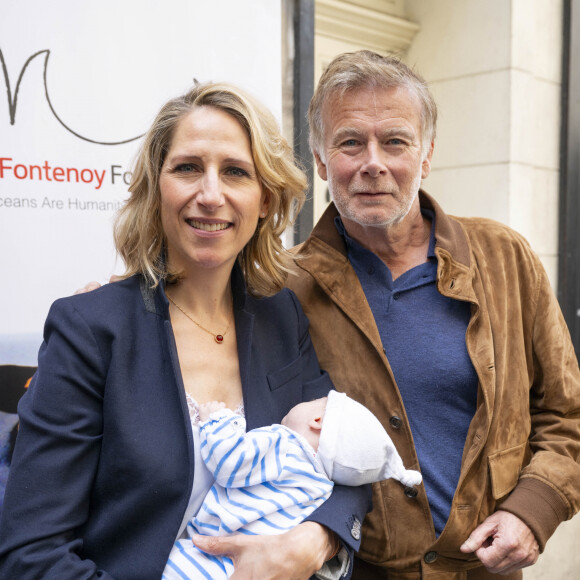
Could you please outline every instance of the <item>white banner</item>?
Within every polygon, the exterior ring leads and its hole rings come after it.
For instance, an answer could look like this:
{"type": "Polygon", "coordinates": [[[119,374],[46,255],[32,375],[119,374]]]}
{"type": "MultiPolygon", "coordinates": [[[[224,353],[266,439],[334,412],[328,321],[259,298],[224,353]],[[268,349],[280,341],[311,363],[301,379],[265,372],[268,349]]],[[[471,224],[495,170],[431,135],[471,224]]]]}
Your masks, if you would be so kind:
{"type": "Polygon", "coordinates": [[[195,79],[233,82],[251,91],[281,119],[281,2],[274,0],[163,0],[49,0],[2,0],[0,15],[0,85],[5,82],[6,91],[0,90],[0,240],[3,283],[0,288],[0,363],[35,364],[43,323],[51,302],[94,279],[102,281],[124,269],[115,259],[112,241],[112,218],[126,196],[130,168],[140,139],[164,101],[187,90],[195,79]]]}

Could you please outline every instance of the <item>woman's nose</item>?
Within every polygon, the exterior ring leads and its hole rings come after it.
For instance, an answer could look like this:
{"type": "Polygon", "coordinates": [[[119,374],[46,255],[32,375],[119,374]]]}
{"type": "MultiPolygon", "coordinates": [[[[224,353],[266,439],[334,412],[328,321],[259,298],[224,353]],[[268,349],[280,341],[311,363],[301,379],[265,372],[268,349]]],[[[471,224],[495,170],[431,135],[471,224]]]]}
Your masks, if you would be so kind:
{"type": "Polygon", "coordinates": [[[218,207],[223,204],[223,189],[219,174],[217,171],[207,170],[204,174],[200,184],[200,190],[198,196],[198,203],[210,208],[218,207]]]}

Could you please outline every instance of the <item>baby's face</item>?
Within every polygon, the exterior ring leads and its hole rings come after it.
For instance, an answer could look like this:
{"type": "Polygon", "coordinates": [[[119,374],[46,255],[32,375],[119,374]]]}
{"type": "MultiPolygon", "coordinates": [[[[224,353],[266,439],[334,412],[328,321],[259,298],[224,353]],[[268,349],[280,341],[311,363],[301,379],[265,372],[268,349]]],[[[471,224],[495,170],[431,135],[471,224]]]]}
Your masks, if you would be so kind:
{"type": "Polygon", "coordinates": [[[327,402],[327,397],[323,397],[312,401],[301,403],[292,408],[288,414],[282,419],[281,424],[297,432],[308,440],[315,450],[318,446],[318,440],[327,402]]]}

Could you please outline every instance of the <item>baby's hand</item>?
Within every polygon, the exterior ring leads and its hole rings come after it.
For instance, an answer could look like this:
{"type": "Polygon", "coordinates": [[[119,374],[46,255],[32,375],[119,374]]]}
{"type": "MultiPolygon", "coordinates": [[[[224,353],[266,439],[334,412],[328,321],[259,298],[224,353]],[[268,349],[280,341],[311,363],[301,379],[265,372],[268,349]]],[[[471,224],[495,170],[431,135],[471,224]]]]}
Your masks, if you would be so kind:
{"type": "Polygon", "coordinates": [[[199,411],[200,421],[206,421],[212,413],[217,411],[226,407],[225,402],[212,401],[208,401],[210,402],[200,404],[199,411]]]}

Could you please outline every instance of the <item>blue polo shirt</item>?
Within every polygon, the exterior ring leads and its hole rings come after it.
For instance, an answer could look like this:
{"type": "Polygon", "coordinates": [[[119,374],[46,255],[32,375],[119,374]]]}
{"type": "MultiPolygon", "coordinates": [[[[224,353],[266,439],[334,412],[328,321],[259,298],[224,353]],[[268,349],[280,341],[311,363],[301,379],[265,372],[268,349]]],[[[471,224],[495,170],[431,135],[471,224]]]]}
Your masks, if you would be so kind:
{"type": "Polygon", "coordinates": [[[433,211],[422,209],[423,213],[432,223],[427,262],[411,269],[393,281],[390,270],[377,255],[365,248],[348,236],[339,216],[334,221],[346,244],[348,257],[360,281],[375,319],[385,352],[401,394],[409,421],[437,536],[441,533],[447,521],[460,473],[462,455],[468,428],[476,408],[478,379],[468,354],[465,341],[466,330],[470,319],[470,303],[441,296],[436,287],[437,259],[435,255],[435,217],[433,211]]]}

